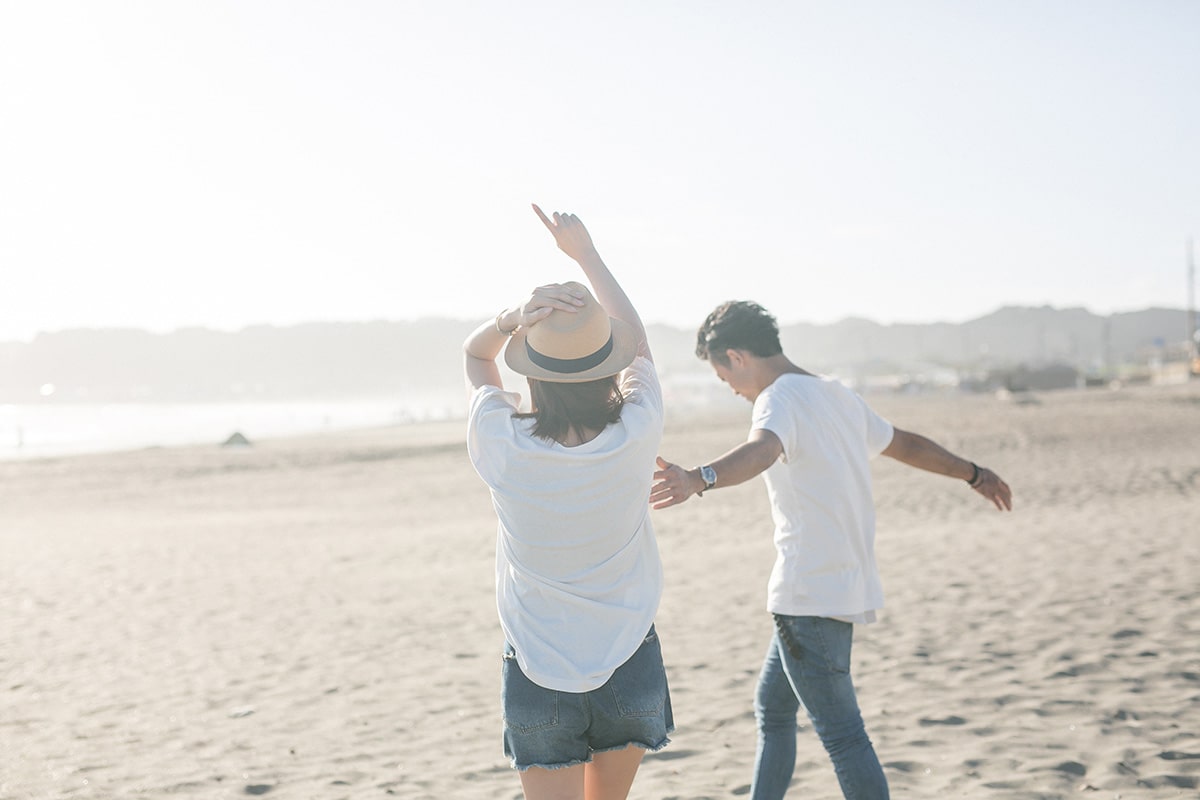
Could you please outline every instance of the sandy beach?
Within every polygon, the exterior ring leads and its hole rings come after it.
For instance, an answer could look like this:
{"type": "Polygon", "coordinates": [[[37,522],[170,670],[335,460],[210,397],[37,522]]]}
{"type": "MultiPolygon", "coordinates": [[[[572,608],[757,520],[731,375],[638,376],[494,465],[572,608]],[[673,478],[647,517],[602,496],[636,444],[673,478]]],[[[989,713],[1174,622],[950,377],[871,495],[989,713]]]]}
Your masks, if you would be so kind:
{"type": "MultiPolygon", "coordinates": [[[[0,464],[0,798],[378,798],[492,800],[522,796],[501,751],[498,700],[501,640],[493,603],[494,518],[487,493],[466,459],[463,424],[455,421],[259,443],[250,448],[186,447],[0,464]]],[[[1014,489],[1015,512],[1001,515],[962,484],[879,459],[874,465],[878,506],[878,551],[888,601],[878,624],[857,628],[854,665],[862,710],[896,798],[1172,798],[1200,796],[1200,384],[1193,385],[1045,393],[1018,402],[989,395],[870,396],[873,406],[899,426],[921,432],[1000,473],[1014,489]]],[[[745,796],[754,752],[753,688],[772,627],[763,600],[773,553],[765,490],[759,480],[653,514],[667,575],[659,621],[677,723],[671,746],[644,761],[632,797],[687,800],[745,796]]],[[[749,405],[740,413],[669,420],[663,455],[686,465],[706,460],[745,438],[749,405]]],[[[808,724],[801,731],[793,796],[816,800],[840,797],[831,766],[808,724]]]]}

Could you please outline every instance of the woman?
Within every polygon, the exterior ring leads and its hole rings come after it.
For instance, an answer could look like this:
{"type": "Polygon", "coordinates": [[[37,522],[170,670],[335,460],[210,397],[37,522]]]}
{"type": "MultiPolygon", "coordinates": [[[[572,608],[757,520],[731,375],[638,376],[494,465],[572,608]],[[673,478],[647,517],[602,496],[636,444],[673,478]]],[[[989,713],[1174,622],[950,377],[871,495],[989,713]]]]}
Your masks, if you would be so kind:
{"type": "Polygon", "coordinates": [[[564,252],[578,263],[596,293],[575,282],[540,287],[521,305],[507,309],[478,328],[464,343],[466,376],[472,389],[467,448],[477,472],[489,487],[499,521],[497,540],[497,607],[506,641],[501,678],[505,752],[520,775],[526,798],[576,798],[618,800],[626,797],[644,752],[664,747],[673,728],[669,691],[653,622],[661,593],[662,570],[647,503],[663,422],[661,391],[639,315],[598,254],[583,223],[573,215],[553,214],[553,221],[532,206],[564,252]],[[521,414],[518,394],[504,392],[496,359],[503,348],[508,366],[528,379],[532,410],[521,414]]]}

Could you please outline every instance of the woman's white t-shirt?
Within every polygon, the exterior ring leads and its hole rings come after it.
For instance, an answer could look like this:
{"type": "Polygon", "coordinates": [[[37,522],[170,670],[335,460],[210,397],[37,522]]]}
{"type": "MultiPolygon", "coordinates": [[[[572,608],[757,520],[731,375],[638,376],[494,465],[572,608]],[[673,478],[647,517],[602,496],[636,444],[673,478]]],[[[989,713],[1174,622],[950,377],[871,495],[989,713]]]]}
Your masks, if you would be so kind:
{"type": "Polygon", "coordinates": [[[662,568],[650,519],[648,499],[663,427],[662,391],[652,362],[640,356],[619,376],[625,402],[619,419],[590,441],[572,448],[531,435],[534,419],[513,419],[520,396],[487,385],[472,394],[468,427],[468,451],[474,467],[489,488],[498,518],[496,565],[497,604],[501,627],[525,676],[547,689],[579,693],[599,688],[639,648],[654,619],[662,591],[662,568]]]}
{"type": "Polygon", "coordinates": [[[767,429],[777,436],[783,448],[782,457],[763,473],[771,503],[777,556],[768,587],[768,611],[781,615],[834,617],[852,622],[874,622],[874,611],[882,607],[883,594],[874,552],[875,516],[869,461],[889,446],[894,432],[893,425],[873,411],[859,395],[835,380],[820,376],[787,373],[780,376],[755,399],[751,429],[767,429]]]}

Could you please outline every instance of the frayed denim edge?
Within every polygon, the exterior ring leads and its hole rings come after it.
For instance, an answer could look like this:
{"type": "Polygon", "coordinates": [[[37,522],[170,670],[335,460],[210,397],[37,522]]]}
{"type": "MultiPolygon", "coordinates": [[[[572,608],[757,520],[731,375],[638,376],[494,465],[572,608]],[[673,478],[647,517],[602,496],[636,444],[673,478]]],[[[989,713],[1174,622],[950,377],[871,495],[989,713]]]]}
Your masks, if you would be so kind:
{"type": "MultiPolygon", "coordinates": [[[[519,772],[523,772],[534,767],[549,770],[564,769],[583,764],[591,763],[593,754],[622,750],[632,746],[639,747],[650,752],[658,752],[670,744],[671,740],[669,736],[663,738],[657,745],[651,745],[638,741],[633,741],[616,746],[591,750],[589,756],[586,760],[575,760],[554,764],[531,764],[519,767],[514,761],[510,761],[510,767],[519,772]]],[[[674,732],[672,728],[668,733],[674,732]]]]}
{"type": "Polygon", "coordinates": [[[535,763],[522,766],[518,766],[514,760],[510,760],[510,767],[518,772],[524,772],[532,768],[539,768],[549,770],[563,769],[583,764],[590,763],[592,759],[589,754],[589,758],[585,760],[575,760],[554,764],[545,764],[535,763]]]}
{"type": "Polygon", "coordinates": [[[639,741],[632,741],[625,744],[612,747],[596,749],[591,752],[595,753],[599,753],[616,751],[625,749],[629,747],[634,746],[641,748],[650,752],[658,752],[671,743],[670,737],[664,737],[658,744],[654,745],[647,744],[639,741]]]}

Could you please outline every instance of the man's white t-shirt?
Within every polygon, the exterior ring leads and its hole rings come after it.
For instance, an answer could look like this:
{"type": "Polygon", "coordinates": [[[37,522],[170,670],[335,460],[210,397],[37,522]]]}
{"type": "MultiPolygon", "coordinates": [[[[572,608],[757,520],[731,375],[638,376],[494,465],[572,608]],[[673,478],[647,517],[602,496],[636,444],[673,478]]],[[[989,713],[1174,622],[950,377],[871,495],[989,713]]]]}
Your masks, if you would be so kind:
{"type": "Polygon", "coordinates": [[[520,396],[486,385],[472,394],[468,428],[468,451],[475,469],[489,487],[498,520],[496,564],[497,605],[503,633],[514,649],[521,671],[533,682],[548,689],[579,693],[599,688],[640,646],[654,619],[662,592],[662,567],[649,515],[649,494],[663,427],[662,391],[652,361],[639,357],[619,377],[625,402],[619,419],[590,441],[572,448],[531,435],[534,419],[513,419],[520,396]]]}
{"type": "Polygon", "coordinates": [[[777,557],[768,586],[768,611],[789,616],[824,616],[855,622],[874,622],[874,611],[883,606],[883,595],[874,553],[875,517],[869,462],[890,444],[894,431],[892,424],[874,412],[860,396],[834,379],[790,372],[780,376],[755,399],[751,429],[768,430],[778,437],[784,452],[764,474],[771,504],[777,557]]]}

